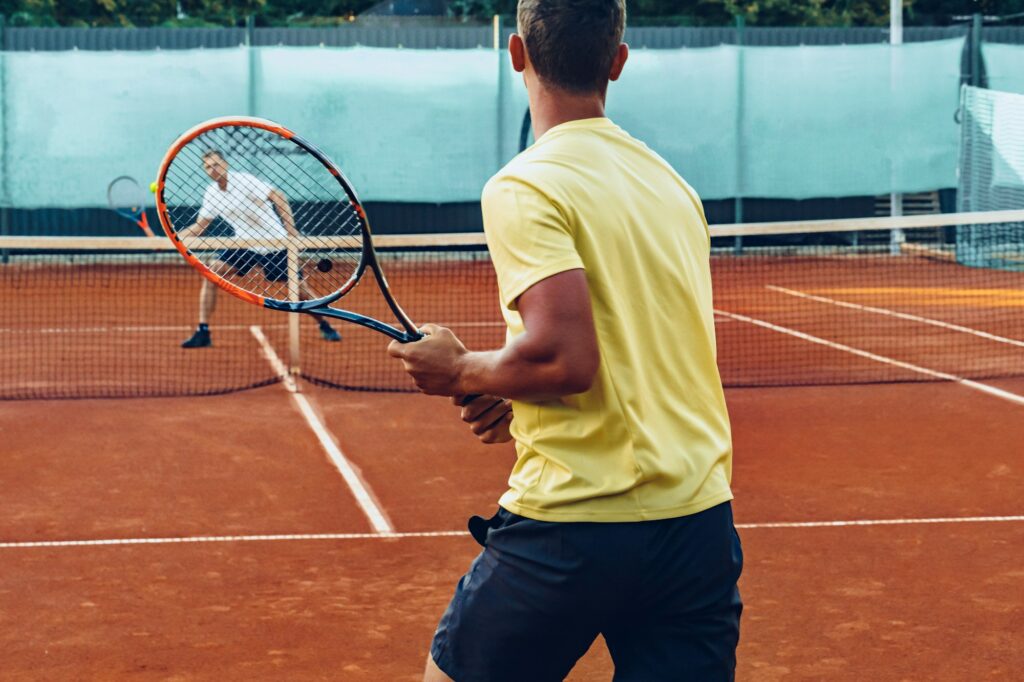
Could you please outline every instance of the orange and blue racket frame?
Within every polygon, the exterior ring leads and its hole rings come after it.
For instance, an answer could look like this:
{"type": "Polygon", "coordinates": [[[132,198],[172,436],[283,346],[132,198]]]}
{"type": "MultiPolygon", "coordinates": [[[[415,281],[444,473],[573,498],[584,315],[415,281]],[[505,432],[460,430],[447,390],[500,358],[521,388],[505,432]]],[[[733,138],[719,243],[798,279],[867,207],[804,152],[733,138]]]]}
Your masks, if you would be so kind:
{"type": "Polygon", "coordinates": [[[393,298],[373,247],[368,217],[351,184],[338,167],[318,148],[278,123],[261,118],[234,116],[211,119],[197,125],[182,134],[169,148],[160,165],[156,185],[156,205],[161,224],[167,236],[186,261],[207,279],[226,292],[249,303],[277,311],[314,314],[355,323],[386,335],[403,343],[419,340],[424,336],[393,298]],[[171,164],[184,147],[206,132],[226,127],[251,127],[271,132],[293,143],[321,163],[337,182],[360,219],[361,252],[358,266],[345,284],[338,290],[326,296],[304,301],[291,301],[268,298],[243,289],[217,274],[180,239],[172,222],[165,199],[166,179],[171,164]],[[368,316],[328,306],[352,290],[368,267],[373,272],[380,290],[401,328],[394,327],[368,316]]]}
{"type": "Polygon", "coordinates": [[[134,178],[125,175],[114,179],[108,187],[108,201],[115,212],[119,215],[134,222],[149,238],[155,236],[150,226],[143,201],[142,202],[143,195],[140,187],[137,206],[115,206],[110,193],[113,186],[118,182],[122,180],[129,181],[137,186],[138,184],[134,178]]]}

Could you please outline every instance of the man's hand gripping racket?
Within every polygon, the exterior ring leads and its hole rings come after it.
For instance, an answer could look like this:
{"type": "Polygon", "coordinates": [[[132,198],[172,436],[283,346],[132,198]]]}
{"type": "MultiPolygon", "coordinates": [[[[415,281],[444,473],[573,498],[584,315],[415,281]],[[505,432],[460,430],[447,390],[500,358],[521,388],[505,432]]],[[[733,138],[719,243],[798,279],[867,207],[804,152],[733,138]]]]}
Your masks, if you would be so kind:
{"type": "Polygon", "coordinates": [[[456,396],[451,399],[454,404],[461,407],[461,418],[469,425],[471,430],[483,444],[488,444],[504,443],[513,440],[509,429],[513,419],[512,406],[510,400],[488,395],[477,395],[475,396],[456,396]]]}

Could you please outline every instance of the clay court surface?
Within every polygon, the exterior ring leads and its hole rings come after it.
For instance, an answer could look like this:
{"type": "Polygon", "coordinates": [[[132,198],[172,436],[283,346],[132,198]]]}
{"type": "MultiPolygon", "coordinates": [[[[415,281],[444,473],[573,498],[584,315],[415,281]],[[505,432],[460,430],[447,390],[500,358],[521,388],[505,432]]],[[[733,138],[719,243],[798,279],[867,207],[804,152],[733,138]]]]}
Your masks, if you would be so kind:
{"type": "MultiPolygon", "coordinates": [[[[492,514],[514,458],[512,447],[479,445],[447,401],[415,394],[339,391],[304,383],[298,397],[280,384],[208,397],[0,401],[0,680],[418,680],[433,631],[457,581],[479,549],[464,530],[467,516],[492,514]]],[[[738,680],[1010,680],[1024,671],[1024,383],[1020,377],[1024,337],[1021,277],[930,262],[898,267],[840,259],[741,264],[721,272],[715,288],[721,367],[726,383],[865,382],[858,385],[727,388],[735,439],[734,508],[746,554],[738,680]]],[[[69,329],[61,315],[32,320],[35,309],[14,310],[1,338],[12,375],[0,377],[13,394],[58,388],[117,395],[212,380],[237,387],[277,380],[266,348],[284,351],[284,318],[225,301],[214,348],[195,356],[176,348],[193,322],[196,276],[153,272],[164,288],[159,316],[141,293],[135,313],[101,307],[87,327],[69,329]]],[[[307,319],[302,344],[306,375],[325,382],[406,380],[385,355],[382,337],[346,326],[343,344],[319,344],[307,319]],[[348,353],[360,359],[354,375],[342,361],[348,353]]],[[[464,307],[492,313],[460,320],[477,348],[501,341],[490,291],[467,279],[452,286],[476,297],[464,307]]],[[[600,639],[572,674],[571,680],[610,680],[612,663],[600,639]]],[[[417,287],[396,268],[396,292],[415,320],[429,321],[442,313],[401,294],[417,287]]],[[[77,265],[68,290],[108,286],[77,265]]],[[[382,314],[368,284],[354,297],[355,309],[382,314]]]]}
{"type": "MultiPolygon", "coordinates": [[[[200,398],[5,402],[0,414],[4,511],[0,534],[5,543],[69,542],[55,546],[2,547],[0,639],[2,679],[290,679],[413,680],[418,677],[434,626],[457,580],[478,549],[463,531],[467,515],[492,511],[514,455],[508,446],[479,446],[444,400],[405,394],[348,393],[307,388],[305,393],[372,493],[397,537],[379,536],[285,389],[275,386],[230,395],[200,398]],[[74,543],[94,540],[122,540],[106,546],[74,543]],[[142,544],[139,539],[190,539],[142,544]]],[[[734,390],[727,392],[735,433],[735,510],[746,552],[742,589],[745,605],[738,680],[953,680],[1012,679],[1024,666],[1018,637],[1024,626],[1024,521],[1022,513],[1024,406],[948,383],[734,390]],[[888,520],[892,524],[830,525],[848,520],[888,520]]],[[[610,680],[610,658],[599,639],[570,680],[610,680]]],[[[1024,394],[1024,382],[1006,380],[1002,388],[1024,394]]]]}

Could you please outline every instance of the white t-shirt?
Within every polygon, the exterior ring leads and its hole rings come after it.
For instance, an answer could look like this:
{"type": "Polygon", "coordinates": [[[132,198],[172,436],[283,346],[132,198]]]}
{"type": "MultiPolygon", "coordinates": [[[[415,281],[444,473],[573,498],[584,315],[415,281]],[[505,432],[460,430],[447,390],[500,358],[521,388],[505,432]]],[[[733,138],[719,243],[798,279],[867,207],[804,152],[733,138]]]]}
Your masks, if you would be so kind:
{"type": "MultiPolygon", "coordinates": [[[[250,238],[285,239],[288,235],[268,196],[274,190],[270,185],[249,173],[228,171],[227,176],[227,188],[222,191],[217,183],[213,183],[206,189],[199,212],[199,218],[212,220],[218,216],[229,224],[235,232],[235,236],[241,238],[250,238]]],[[[252,249],[260,251],[269,251],[273,249],[252,249]]]]}

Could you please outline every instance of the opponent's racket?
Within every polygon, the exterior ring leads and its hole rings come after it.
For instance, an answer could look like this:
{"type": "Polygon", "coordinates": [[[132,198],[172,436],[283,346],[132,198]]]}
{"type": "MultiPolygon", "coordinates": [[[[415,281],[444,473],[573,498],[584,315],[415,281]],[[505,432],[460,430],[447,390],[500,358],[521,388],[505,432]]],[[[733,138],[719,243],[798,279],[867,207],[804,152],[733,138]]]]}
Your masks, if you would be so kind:
{"type": "Polygon", "coordinates": [[[351,185],[339,168],[314,146],[279,124],[259,118],[232,117],[208,120],[187,131],[172,144],[159,167],[156,197],[159,218],[168,237],[189,263],[220,288],[250,303],[280,311],[310,313],[356,323],[406,343],[423,337],[392,296],[373,247],[368,219],[351,185]],[[373,271],[380,290],[400,326],[393,326],[358,313],[329,306],[350,292],[368,269],[373,271]]]}
{"type": "Polygon", "coordinates": [[[154,234],[149,225],[147,216],[145,212],[145,195],[139,183],[130,176],[120,176],[112,181],[108,186],[108,203],[110,208],[123,217],[133,221],[148,236],[153,238],[154,234]]]}

